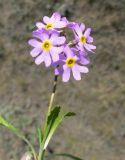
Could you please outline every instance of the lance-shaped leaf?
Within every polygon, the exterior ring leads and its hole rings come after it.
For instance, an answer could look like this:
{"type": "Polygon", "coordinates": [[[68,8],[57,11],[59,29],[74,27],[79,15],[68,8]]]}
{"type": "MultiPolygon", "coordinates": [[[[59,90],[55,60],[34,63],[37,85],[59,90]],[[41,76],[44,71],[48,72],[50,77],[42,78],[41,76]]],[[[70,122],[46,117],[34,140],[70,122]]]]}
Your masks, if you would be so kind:
{"type": "Polygon", "coordinates": [[[54,108],[49,114],[47,118],[47,122],[45,126],[45,130],[44,137],[46,139],[51,130],[54,123],[60,112],[60,106],[58,106],[54,107],[54,108]]]}
{"type": "Polygon", "coordinates": [[[11,124],[1,116],[0,117],[0,125],[1,125],[7,128],[8,129],[20,138],[27,143],[31,150],[35,160],[36,160],[36,153],[32,145],[26,137],[13,125],[11,124]]]}
{"type": "Polygon", "coordinates": [[[64,118],[68,116],[72,116],[76,114],[75,113],[69,112],[61,114],[60,113],[60,106],[56,106],[50,113],[50,115],[48,116],[46,129],[45,130],[46,137],[45,138],[43,149],[44,150],[46,149],[49,143],[49,142],[51,139],[58,126],[60,125],[64,118]]]}
{"type": "Polygon", "coordinates": [[[15,127],[7,121],[1,116],[0,117],[0,125],[5,126],[7,128],[19,137],[21,138],[25,138],[24,137],[16,127],[15,127]]]}

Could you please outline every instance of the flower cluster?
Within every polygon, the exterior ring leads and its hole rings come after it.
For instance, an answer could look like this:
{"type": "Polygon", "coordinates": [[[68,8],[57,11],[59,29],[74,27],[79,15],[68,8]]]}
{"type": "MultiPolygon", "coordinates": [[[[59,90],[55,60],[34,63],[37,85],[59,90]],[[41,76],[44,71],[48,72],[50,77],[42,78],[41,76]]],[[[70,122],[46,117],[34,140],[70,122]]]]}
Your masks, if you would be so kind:
{"type": "Polygon", "coordinates": [[[33,36],[34,38],[29,40],[28,42],[33,48],[31,52],[30,51],[31,56],[35,58],[35,62],[38,66],[39,65],[44,62],[46,67],[53,66],[55,71],[55,75],[61,74],[62,76],[62,80],[65,82],[69,81],[71,72],[72,72],[74,79],[79,80],[81,80],[81,73],[86,73],[90,70],[85,66],[90,63],[89,56],[88,58],[89,53],[93,53],[96,48],[96,46],[92,44],[93,42],[93,38],[90,34],[91,32],[91,28],[86,29],[84,24],[80,24],[73,22],[69,22],[66,17],[62,17],[59,13],[55,12],[50,18],[46,16],[43,17],[43,23],[41,22],[37,22],[36,24],[37,30],[33,31],[33,36]],[[65,29],[69,29],[73,31],[74,39],[69,42],[68,43],[66,37],[65,33],[65,29]]]}

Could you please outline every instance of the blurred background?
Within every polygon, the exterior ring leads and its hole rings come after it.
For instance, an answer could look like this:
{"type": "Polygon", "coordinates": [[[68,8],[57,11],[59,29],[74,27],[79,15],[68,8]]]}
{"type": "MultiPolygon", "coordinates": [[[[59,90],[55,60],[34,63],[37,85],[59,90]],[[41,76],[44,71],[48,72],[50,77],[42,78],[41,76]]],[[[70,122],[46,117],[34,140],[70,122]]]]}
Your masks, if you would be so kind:
{"type": "MultiPolygon", "coordinates": [[[[53,82],[53,70],[44,68],[44,65],[36,66],[33,59],[29,54],[31,49],[27,42],[31,37],[31,32],[34,30],[35,22],[40,21],[44,15],[50,16],[54,11],[58,11],[72,21],[82,22],[86,24],[87,27],[93,27],[94,44],[97,46],[96,54],[91,55],[90,73],[82,76],[82,80],[78,82],[72,79],[70,82],[66,83],[61,82],[61,77],[59,80],[55,103],[61,105],[64,111],[70,111],[78,113],[75,117],[67,119],[64,122],[59,128],[52,140],[49,146],[48,153],[53,152],[65,152],[73,154],[80,157],[85,160],[125,160],[125,0],[0,0],[0,114],[4,115],[6,119],[10,121],[23,131],[28,138],[38,147],[37,138],[32,137],[36,134],[36,128],[44,121],[53,82]]],[[[19,160],[22,154],[26,152],[28,148],[23,142],[3,127],[0,127],[0,160],[19,160]]],[[[65,160],[60,158],[59,160],[65,160]]]]}

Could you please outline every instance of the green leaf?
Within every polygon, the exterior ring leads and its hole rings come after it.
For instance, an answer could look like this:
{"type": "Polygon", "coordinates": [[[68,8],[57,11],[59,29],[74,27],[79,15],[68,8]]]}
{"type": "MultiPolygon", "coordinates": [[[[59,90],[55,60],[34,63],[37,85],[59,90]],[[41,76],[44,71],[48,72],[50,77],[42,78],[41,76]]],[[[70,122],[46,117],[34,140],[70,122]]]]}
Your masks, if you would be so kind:
{"type": "Polygon", "coordinates": [[[45,133],[46,137],[47,137],[54,123],[60,112],[60,106],[56,106],[50,113],[48,117],[47,118],[47,123],[45,129],[45,133]]]}
{"type": "Polygon", "coordinates": [[[0,125],[4,126],[5,127],[11,131],[20,138],[27,143],[31,150],[33,154],[35,160],[36,160],[36,153],[32,145],[29,141],[16,127],[11,124],[1,116],[0,117],[0,125]]]}
{"type": "Polygon", "coordinates": [[[38,136],[39,144],[41,145],[43,139],[43,135],[42,130],[41,128],[38,128],[38,136]]]}
{"type": "Polygon", "coordinates": [[[20,132],[20,131],[7,121],[1,116],[0,117],[0,125],[5,126],[7,128],[19,137],[21,138],[25,138],[24,137],[20,132]]]}
{"type": "Polygon", "coordinates": [[[60,107],[58,106],[56,106],[50,113],[47,120],[47,125],[45,131],[45,137],[43,149],[44,150],[46,149],[49,143],[49,142],[51,139],[58,126],[60,125],[64,118],[68,116],[68,117],[70,116],[74,116],[75,114],[76,113],[69,112],[61,114],[60,113],[60,107]]]}
{"type": "Polygon", "coordinates": [[[69,158],[73,160],[84,160],[80,158],[70,154],[65,153],[61,153],[59,154],[54,154],[54,156],[61,156],[69,158]]]}

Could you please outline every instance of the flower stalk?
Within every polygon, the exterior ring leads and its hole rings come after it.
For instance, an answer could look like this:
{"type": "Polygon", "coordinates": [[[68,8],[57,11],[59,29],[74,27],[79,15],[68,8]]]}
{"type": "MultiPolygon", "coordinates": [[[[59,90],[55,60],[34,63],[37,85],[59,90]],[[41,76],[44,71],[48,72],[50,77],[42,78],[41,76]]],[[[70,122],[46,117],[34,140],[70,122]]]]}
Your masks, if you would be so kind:
{"type": "MultiPolygon", "coordinates": [[[[94,40],[92,36],[91,35],[91,28],[86,28],[86,26],[82,23],[70,22],[66,17],[62,17],[59,12],[54,12],[51,17],[44,16],[43,18],[43,22],[37,22],[36,25],[37,29],[33,32],[33,39],[30,39],[28,42],[33,48],[30,53],[33,58],[35,58],[35,61],[36,65],[40,65],[44,62],[46,67],[53,67],[54,69],[54,74],[57,75],[62,75],[62,81],[67,83],[70,79],[71,75],[72,74],[75,80],[81,80],[81,73],[85,74],[89,72],[87,65],[90,63],[89,56],[90,53],[93,53],[96,48],[96,46],[92,44],[94,40]],[[67,32],[64,32],[68,29],[72,30],[73,35],[73,39],[68,43],[67,32]],[[74,61],[69,60],[71,65],[67,65],[68,63],[66,62],[70,59],[74,59],[74,61]]],[[[52,94],[50,103],[49,108],[50,110],[51,106],[51,102],[53,101],[54,94],[52,94]]]]}
{"type": "MultiPolygon", "coordinates": [[[[52,92],[49,103],[48,110],[47,114],[44,128],[44,133],[46,128],[47,123],[47,119],[51,111],[53,104],[55,96],[57,85],[58,77],[59,76],[55,75],[54,80],[52,92]]],[[[46,139],[44,140],[43,141],[41,145],[40,144],[40,149],[39,153],[38,160],[44,160],[45,153],[44,144],[46,139]]]]}
{"type": "Polygon", "coordinates": [[[48,114],[52,111],[51,110],[53,103],[55,95],[56,89],[57,87],[58,75],[55,75],[54,80],[53,88],[50,100],[48,109],[48,113],[46,114],[50,115],[48,114]]]}

